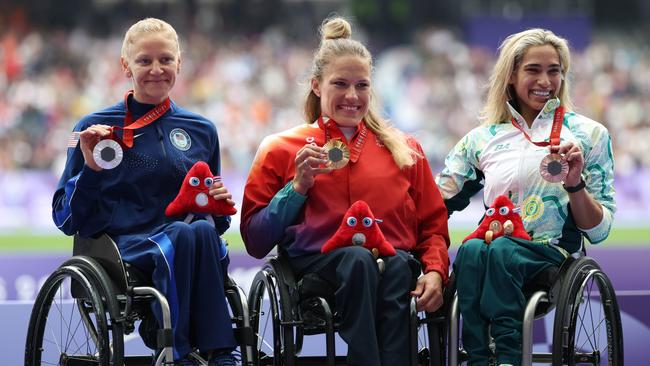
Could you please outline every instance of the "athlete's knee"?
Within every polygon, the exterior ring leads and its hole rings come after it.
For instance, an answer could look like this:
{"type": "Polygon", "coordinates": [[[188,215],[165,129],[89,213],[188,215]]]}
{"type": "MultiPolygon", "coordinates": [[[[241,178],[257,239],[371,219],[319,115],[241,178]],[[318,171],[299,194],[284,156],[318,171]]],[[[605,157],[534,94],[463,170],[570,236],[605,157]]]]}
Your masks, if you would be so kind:
{"type": "Polygon", "coordinates": [[[178,238],[177,242],[186,243],[190,243],[194,241],[195,236],[194,231],[190,225],[184,222],[180,221],[176,221],[169,224],[166,229],[170,236],[178,238]]]}
{"type": "Polygon", "coordinates": [[[502,256],[512,252],[512,247],[517,244],[507,237],[499,237],[490,243],[488,249],[490,253],[490,256],[502,256]]]}
{"type": "Polygon", "coordinates": [[[457,254],[456,259],[457,261],[462,260],[466,258],[470,258],[470,261],[475,261],[471,258],[481,257],[485,251],[487,246],[483,240],[477,239],[471,239],[462,244],[459,248],[457,254]]]}
{"type": "Polygon", "coordinates": [[[352,246],[348,247],[336,249],[343,252],[342,263],[348,270],[350,275],[355,275],[364,276],[368,273],[374,273],[377,269],[377,264],[375,258],[369,250],[360,246],[352,246]]]}
{"type": "Polygon", "coordinates": [[[205,220],[198,220],[191,223],[190,225],[195,234],[195,236],[204,238],[209,237],[207,238],[214,237],[214,239],[218,238],[218,234],[213,224],[205,220]]]}
{"type": "Polygon", "coordinates": [[[413,272],[418,271],[415,275],[419,275],[418,262],[408,253],[398,251],[398,254],[392,257],[384,258],[386,262],[384,274],[382,274],[382,278],[393,278],[401,283],[409,283],[413,277],[413,272]],[[414,261],[412,266],[410,261],[414,261]]]}

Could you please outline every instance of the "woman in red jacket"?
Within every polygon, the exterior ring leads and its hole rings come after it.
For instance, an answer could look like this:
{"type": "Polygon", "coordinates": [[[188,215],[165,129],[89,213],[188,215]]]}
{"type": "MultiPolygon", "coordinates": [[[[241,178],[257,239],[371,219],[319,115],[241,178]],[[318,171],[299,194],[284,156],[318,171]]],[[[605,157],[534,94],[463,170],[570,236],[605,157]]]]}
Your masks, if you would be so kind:
{"type": "Polygon", "coordinates": [[[418,308],[434,312],[442,303],[442,288],[448,273],[448,248],[447,212],[421,147],[414,139],[388,125],[373,106],[371,82],[372,58],[365,46],[350,38],[351,30],[348,21],[337,17],[323,22],[321,44],[314,57],[309,91],[305,103],[306,123],[286,131],[267,137],[260,146],[245,187],[241,230],[248,252],[259,259],[278,245],[284,249],[295,272],[300,276],[308,272],[316,272],[336,288],[336,309],[341,316],[340,336],[348,343],[348,365],[402,365],[408,363],[408,306],[411,296],[418,297],[418,308]],[[383,220],[380,227],[386,238],[397,250],[397,255],[384,258],[386,270],[380,275],[373,254],[359,246],[344,247],[321,255],[321,247],[336,231],[347,209],[358,199],[367,202],[376,218],[383,220]],[[406,285],[411,279],[410,262],[414,261],[412,253],[421,261],[424,272],[411,293],[406,285]],[[328,160],[331,145],[340,156],[328,160]]]}

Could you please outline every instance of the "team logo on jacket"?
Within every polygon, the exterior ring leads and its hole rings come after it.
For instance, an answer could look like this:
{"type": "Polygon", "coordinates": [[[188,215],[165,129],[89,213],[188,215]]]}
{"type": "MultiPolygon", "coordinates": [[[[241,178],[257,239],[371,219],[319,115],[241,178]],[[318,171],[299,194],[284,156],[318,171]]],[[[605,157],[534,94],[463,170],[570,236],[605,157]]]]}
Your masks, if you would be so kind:
{"type": "Polygon", "coordinates": [[[187,151],[191,146],[191,140],[189,134],[181,128],[176,128],[171,131],[169,136],[171,142],[173,146],[182,151],[187,151]]]}
{"type": "Polygon", "coordinates": [[[524,200],[522,206],[523,207],[522,214],[522,218],[524,222],[530,222],[534,221],[538,219],[543,215],[544,211],[544,204],[542,198],[538,195],[531,195],[524,200]]]}

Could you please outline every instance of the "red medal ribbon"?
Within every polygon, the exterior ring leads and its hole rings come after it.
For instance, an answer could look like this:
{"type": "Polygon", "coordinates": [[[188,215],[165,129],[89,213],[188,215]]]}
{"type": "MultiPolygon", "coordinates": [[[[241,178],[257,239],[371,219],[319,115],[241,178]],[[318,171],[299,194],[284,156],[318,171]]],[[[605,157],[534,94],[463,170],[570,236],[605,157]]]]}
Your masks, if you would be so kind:
{"type": "MultiPolygon", "coordinates": [[[[359,124],[358,136],[356,138],[354,143],[350,149],[350,156],[349,160],[352,162],[357,162],[359,157],[367,136],[368,130],[363,120],[359,124]]],[[[329,126],[333,120],[329,119],[326,124],[323,119],[322,115],[318,120],[319,127],[325,131],[326,142],[330,140],[331,134],[330,136],[329,126]]]]}
{"type": "Polygon", "coordinates": [[[537,146],[543,147],[548,146],[558,146],[560,143],[560,135],[562,127],[564,116],[564,106],[559,106],[555,111],[551,132],[550,136],[549,141],[544,141],[538,142],[532,141],[531,137],[527,133],[517,122],[513,117],[511,123],[524,134],[525,138],[530,142],[537,146]]]}
{"type": "Polygon", "coordinates": [[[124,127],[117,126],[113,126],[110,137],[108,138],[116,139],[122,145],[128,148],[133,147],[133,140],[134,130],[141,128],[155,121],[167,112],[170,107],[170,98],[168,97],[162,102],[157,105],[152,109],[134,122],[132,114],[128,108],[128,97],[133,94],[133,90],[126,91],[124,104],[126,109],[126,115],[124,119],[124,127]],[[123,129],[122,142],[115,138],[114,133],[115,129],[123,129]]]}

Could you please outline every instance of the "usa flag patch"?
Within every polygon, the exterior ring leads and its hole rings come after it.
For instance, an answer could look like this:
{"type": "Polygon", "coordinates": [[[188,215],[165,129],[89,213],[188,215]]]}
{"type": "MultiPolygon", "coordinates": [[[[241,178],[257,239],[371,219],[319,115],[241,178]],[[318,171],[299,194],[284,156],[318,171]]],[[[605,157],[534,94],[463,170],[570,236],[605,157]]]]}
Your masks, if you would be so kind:
{"type": "Polygon", "coordinates": [[[72,132],[67,141],[67,147],[70,148],[74,148],[77,146],[79,139],[80,132],[74,131],[76,132],[72,132]]]}

